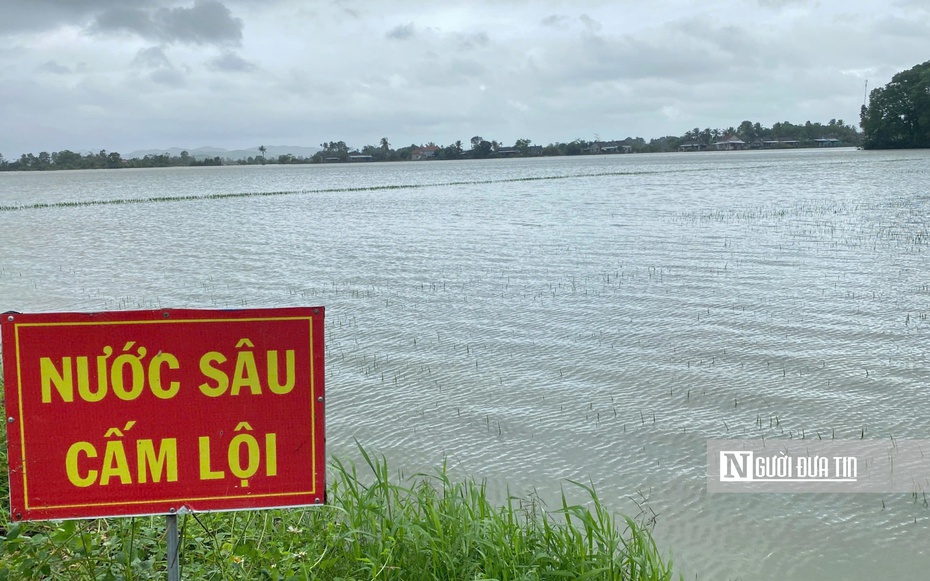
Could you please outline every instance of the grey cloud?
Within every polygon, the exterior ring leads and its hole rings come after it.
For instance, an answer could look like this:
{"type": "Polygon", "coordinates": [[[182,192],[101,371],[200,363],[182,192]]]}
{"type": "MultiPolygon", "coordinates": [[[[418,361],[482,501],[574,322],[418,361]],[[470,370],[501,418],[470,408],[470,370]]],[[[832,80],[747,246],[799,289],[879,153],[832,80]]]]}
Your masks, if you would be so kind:
{"type": "Polygon", "coordinates": [[[386,135],[401,143],[408,139],[446,141],[481,133],[499,140],[525,136],[541,142],[576,138],[582,128],[612,124],[649,137],[666,131],[734,123],[742,119],[799,121],[824,109],[832,116],[854,119],[862,98],[861,69],[872,87],[886,83],[892,74],[928,58],[919,23],[926,23],[928,0],[890,0],[877,12],[862,2],[838,3],[797,0],[734,0],[714,7],[677,2],[641,3],[648,7],[626,10],[638,3],[601,0],[586,2],[490,2],[393,4],[368,0],[211,0],[0,0],[0,69],[9,76],[0,83],[0,148],[75,148],[88,129],[98,131],[90,146],[122,148],[111,140],[167,139],[196,144],[207,135],[220,135],[231,122],[266,136],[318,135],[362,145],[386,135]],[[851,107],[821,106],[829,94],[850,95],[851,107]],[[72,106],[101,104],[99,108],[44,104],[66,89],[72,106]],[[75,40],[72,32],[35,35],[64,26],[94,34],[75,40]],[[118,122],[110,121],[113,99],[125,99],[118,122]],[[401,58],[385,48],[413,47],[401,58]],[[185,107],[169,107],[184,92],[185,107]],[[56,115],[54,125],[33,115],[56,115]],[[43,136],[31,127],[55,127],[43,136]],[[202,76],[181,65],[190,61],[202,76]],[[280,55],[267,52],[280,41],[280,55]]]}
{"type": "MultiPolygon", "coordinates": [[[[32,6],[65,9],[72,9],[85,12],[91,12],[106,8],[123,6],[126,4],[125,0],[32,0],[28,3],[32,6]]],[[[134,0],[132,3],[137,6],[151,5],[155,3],[151,0],[134,0]]]]}
{"type": "Polygon", "coordinates": [[[146,77],[156,84],[176,88],[186,84],[186,72],[190,72],[184,66],[182,70],[173,65],[161,47],[155,46],[139,50],[132,62],[133,67],[150,70],[146,77]]]}
{"type": "Polygon", "coordinates": [[[779,9],[789,6],[809,4],[811,0],[757,0],[758,4],[764,8],[779,9]]]}
{"type": "Polygon", "coordinates": [[[586,14],[579,15],[579,20],[585,25],[586,29],[592,32],[599,32],[602,28],[601,24],[590,17],[586,14]]]}
{"type": "Polygon", "coordinates": [[[568,30],[573,28],[573,24],[580,22],[584,30],[594,33],[600,32],[602,28],[602,24],[587,14],[583,13],[575,17],[571,17],[564,15],[554,14],[546,17],[540,20],[541,26],[562,30],[568,30]]]}
{"type": "Polygon", "coordinates": [[[418,63],[417,68],[413,75],[419,83],[425,86],[441,87],[450,86],[467,86],[475,79],[479,79],[487,75],[487,67],[478,60],[467,60],[459,58],[454,58],[446,62],[431,61],[418,63]]]}
{"type": "Polygon", "coordinates": [[[192,8],[183,8],[163,9],[158,12],[158,18],[164,25],[165,31],[179,41],[197,44],[224,43],[231,42],[237,44],[241,43],[243,25],[242,20],[233,16],[229,9],[219,2],[214,0],[197,0],[192,8]]]}
{"type": "Polygon", "coordinates": [[[139,8],[119,6],[108,10],[98,15],[92,28],[96,32],[108,32],[112,31],[133,32],[147,38],[158,36],[158,29],[150,13],[139,8]]]}
{"type": "MultiPolygon", "coordinates": [[[[121,7],[126,4],[125,0],[31,0],[5,3],[0,20],[0,34],[7,34],[29,32],[52,29],[63,24],[75,24],[82,25],[88,22],[102,10],[121,7]]],[[[137,7],[147,6],[158,0],[134,0],[133,5],[137,7]]]]}
{"type": "Polygon", "coordinates": [[[39,71],[52,73],[57,74],[68,74],[72,72],[70,68],[66,66],[60,64],[53,60],[49,60],[44,63],[37,68],[39,71]]]}
{"type": "Polygon", "coordinates": [[[714,49],[718,57],[732,58],[732,62],[743,62],[763,53],[757,37],[750,34],[744,29],[734,25],[716,26],[709,22],[699,19],[681,21],[672,28],[678,30],[682,37],[688,39],[687,44],[693,47],[706,47],[714,49]]]}
{"type": "Polygon", "coordinates": [[[756,57],[737,54],[746,41],[736,30],[724,32],[712,26],[704,31],[705,23],[679,23],[642,35],[611,36],[587,32],[550,48],[559,58],[548,59],[545,67],[539,70],[527,69],[528,78],[535,80],[543,91],[549,91],[552,86],[586,87],[604,83],[627,83],[648,80],[666,80],[676,85],[688,85],[707,82],[720,82],[726,79],[744,81],[752,74],[742,64],[744,60],[756,57]],[[733,41],[733,46],[726,45],[728,35],[733,41]]]}
{"type": "Polygon", "coordinates": [[[893,2],[892,1],[892,5],[899,8],[910,9],[916,9],[922,12],[927,12],[927,6],[925,0],[897,0],[893,2]]]}
{"type": "Polygon", "coordinates": [[[490,41],[489,35],[485,32],[462,35],[459,40],[459,48],[462,50],[469,50],[487,46],[490,41]]]}
{"type": "Polygon", "coordinates": [[[874,28],[878,33],[892,37],[910,36],[919,39],[926,39],[927,35],[927,23],[920,20],[906,19],[894,16],[886,16],[875,22],[874,28]]]}
{"type": "Polygon", "coordinates": [[[413,23],[409,23],[405,25],[398,25],[387,32],[385,36],[389,39],[398,40],[406,40],[412,38],[415,34],[415,28],[413,23]]]}
{"type": "Polygon", "coordinates": [[[139,50],[131,63],[135,66],[143,66],[153,68],[171,68],[171,63],[162,49],[156,46],[139,50]]]}
{"type": "Polygon", "coordinates": [[[175,42],[199,45],[213,44],[224,45],[241,45],[243,24],[241,19],[233,16],[228,8],[216,0],[196,0],[192,7],[159,8],[155,10],[148,10],[136,7],[128,8],[121,6],[111,8],[99,14],[90,28],[95,33],[122,32],[129,32],[145,38],[162,42],[175,42]]]}
{"type": "Polygon", "coordinates": [[[175,88],[186,84],[186,77],[182,71],[174,68],[164,68],[153,71],[148,77],[155,83],[175,88]]]}
{"type": "Polygon", "coordinates": [[[542,19],[540,22],[543,26],[559,28],[563,28],[567,26],[569,18],[566,16],[553,14],[542,19]]]}
{"type": "Polygon", "coordinates": [[[225,72],[247,72],[256,69],[255,65],[234,53],[228,52],[210,61],[209,66],[214,70],[225,72]]]}

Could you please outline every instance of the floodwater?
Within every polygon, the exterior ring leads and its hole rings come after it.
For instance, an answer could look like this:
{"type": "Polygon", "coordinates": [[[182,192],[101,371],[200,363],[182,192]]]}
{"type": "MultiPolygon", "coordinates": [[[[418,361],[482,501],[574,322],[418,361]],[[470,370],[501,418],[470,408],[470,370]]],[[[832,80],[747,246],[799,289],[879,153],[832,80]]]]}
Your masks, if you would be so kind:
{"type": "Polygon", "coordinates": [[[866,152],[847,149],[608,156],[462,162],[200,168],[0,174],[0,311],[94,311],[102,309],[326,306],[327,451],[355,460],[355,439],[410,475],[448,460],[453,473],[487,480],[497,496],[537,494],[555,508],[561,488],[574,501],[585,497],[569,480],[592,484],[611,509],[655,518],[655,537],[687,579],[847,579],[922,578],[930,561],[930,512],[923,499],[901,494],[708,494],[705,481],[706,439],[921,439],[930,429],[930,151],[866,152]],[[105,202],[188,197],[200,198],[113,204],[105,202]]]}

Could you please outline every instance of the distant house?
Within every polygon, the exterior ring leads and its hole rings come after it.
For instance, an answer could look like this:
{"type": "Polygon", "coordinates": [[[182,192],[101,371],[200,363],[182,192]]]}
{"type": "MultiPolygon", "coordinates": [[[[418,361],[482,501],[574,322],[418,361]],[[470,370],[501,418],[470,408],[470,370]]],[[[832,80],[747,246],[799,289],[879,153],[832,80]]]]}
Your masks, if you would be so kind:
{"type": "MultiPolygon", "coordinates": [[[[763,149],[792,148],[800,147],[801,143],[800,141],[793,139],[765,139],[760,142],[763,149]]],[[[754,143],[753,147],[755,147],[754,143]]]]}
{"type": "Polygon", "coordinates": [[[424,147],[414,148],[411,152],[411,161],[417,161],[426,160],[434,157],[436,153],[441,149],[437,146],[426,146],[424,147]]]}
{"type": "Polygon", "coordinates": [[[748,148],[748,144],[736,136],[728,136],[720,141],[714,143],[714,145],[716,150],[724,150],[728,151],[737,150],[743,150],[748,148]]]}
{"type": "Polygon", "coordinates": [[[594,154],[605,154],[628,153],[632,153],[632,146],[628,144],[618,141],[611,141],[609,142],[593,142],[589,148],[589,153],[594,154]]]}
{"type": "Polygon", "coordinates": [[[521,154],[520,150],[513,147],[507,147],[505,148],[499,148],[495,155],[502,157],[512,157],[517,156],[521,154]]]}
{"type": "Polygon", "coordinates": [[[842,143],[839,139],[830,137],[832,138],[823,138],[815,139],[814,142],[820,147],[834,147],[839,145],[842,143]]]}
{"type": "Polygon", "coordinates": [[[678,151],[700,151],[705,149],[704,144],[696,141],[690,141],[679,144],[678,151]]]}
{"type": "Polygon", "coordinates": [[[373,161],[373,156],[363,154],[357,151],[349,153],[348,158],[349,162],[368,162],[373,161]]]}

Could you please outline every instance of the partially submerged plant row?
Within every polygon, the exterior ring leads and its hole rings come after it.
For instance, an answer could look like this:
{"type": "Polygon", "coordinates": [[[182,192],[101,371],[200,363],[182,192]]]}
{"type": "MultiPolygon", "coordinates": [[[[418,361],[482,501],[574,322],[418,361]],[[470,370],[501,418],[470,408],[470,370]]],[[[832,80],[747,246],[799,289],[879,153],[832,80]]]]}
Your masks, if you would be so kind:
{"type": "Polygon", "coordinates": [[[621,176],[711,171],[711,168],[687,168],[678,170],[595,172],[564,175],[532,176],[486,180],[472,180],[418,184],[387,184],[368,186],[258,192],[243,192],[201,195],[159,196],[102,200],[68,201],[14,205],[0,205],[0,211],[5,211],[107,205],[188,201],[309,194],[342,193],[460,186],[475,185],[486,185],[508,183],[600,177],[621,176]]]}

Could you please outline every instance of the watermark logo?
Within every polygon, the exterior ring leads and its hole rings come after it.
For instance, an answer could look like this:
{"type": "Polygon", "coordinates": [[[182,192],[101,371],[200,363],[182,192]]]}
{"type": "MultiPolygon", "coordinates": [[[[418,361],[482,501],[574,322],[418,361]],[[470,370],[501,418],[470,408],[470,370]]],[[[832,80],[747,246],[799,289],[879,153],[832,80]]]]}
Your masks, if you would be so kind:
{"type": "Polygon", "coordinates": [[[885,441],[757,440],[709,440],[707,448],[707,485],[710,492],[923,492],[925,486],[930,487],[930,440],[895,441],[885,441]]]}
{"type": "Polygon", "coordinates": [[[751,470],[753,465],[754,453],[751,451],[720,451],[720,480],[723,482],[741,482],[750,481],[754,478],[751,470]]]}
{"type": "Polygon", "coordinates": [[[785,453],[770,455],[757,455],[752,451],[737,451],[728,450],[719,452],[719,478],[721,482],[857,482],[858,460],[856,456],[809,456],[803,455],[791,456],[785,453]]]}

